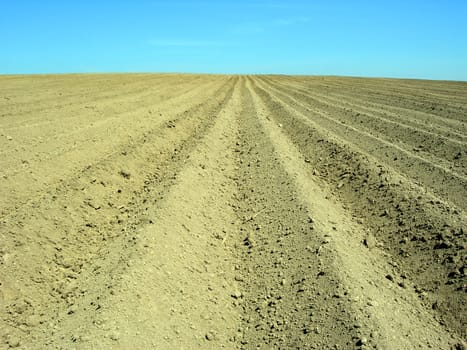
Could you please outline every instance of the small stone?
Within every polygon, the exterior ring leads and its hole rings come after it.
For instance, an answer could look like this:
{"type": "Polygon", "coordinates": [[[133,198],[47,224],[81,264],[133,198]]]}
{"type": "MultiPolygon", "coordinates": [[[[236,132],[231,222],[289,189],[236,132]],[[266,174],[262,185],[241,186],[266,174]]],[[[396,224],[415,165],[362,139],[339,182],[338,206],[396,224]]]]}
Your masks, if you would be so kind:
{"type": "Polygon", "coordinates": [[[366,344],[367,344],[368,341],[366,337],[363,337],[357,341],[356,344],[358,346],[362,346],[366,344]]]}
{"type": "Polygon", "coordinates": [[[251,248],[254,247],[256,242],[255,241],[253,237],[251,236],[253,235],[248,235],[243,241],[245,246],[247,246],[251,248]]]}
{"type": "Polygon", "coordinates": [[[16,348],[20,346],[21,344],[20,339],[18,337],[14,336],[10,336],[7,342],[10,348],[16,348]]]}
{"type": "Polygon", "coordinates": [[[120,334],[116,331],[113,331],[109,333],[109,338],[114,341],[116,341],[120,338],[120,334]]]}
{"type": "Polygon", "coordinates": [[[237,290],[235,291],[231,294],[231,297],[235,299],[239,299],[242,298],[243,295],[242,294],[240,291],[237,290]]]}
{"type": "Polygon", "coordinates": [[[242,276],[240,275],[236,275],[235,277],[234,275],[234,280],[239,282],[243,282],[244,280],[242,276]]]}
{"type": "Polygon", "coordinates": [[[366,248],[372,249],[376,247],[377,243],[376,239],[371,235],[369,233],[363,240],[362,242],[366,248]]]}
{"type": "Polygon", "coordinates": [[[205,338],[208,341],[213,341],[217,339],[217,337],[215,331],[211,330],[206,333],[205,338]]]}
{"type": "Polygon", "coordinates": [[[126,179],[129,179],[131,177],[131,173],[127,171],[122,169],[123,170],[120,170],[119,174],[126,179]]]}
{"type": "Polygon", "coordinates": [[[466,350],[467,348],[466,344],[462,341],[463,342],[460,342],[454,345],[455,346],[451,349],[458,350],[466,350]]]}
{"type": "Polygon", "coordinates": [[[392,282],[394,281],[394,279],[392,275],[390,274],[388,274],[384,277],[387,279],[392,282]]]}
{"type": "Polygon", "coordinates": [[[75,313],[76,313],[77,309],[78,308],[74,305],[72,305],[69,309],[67,313],[69,314],[67,315],[71,315],[75,313]]]}
{"type": "Polygon", "coordinates": [[[8,141],[12,141],[14,139],[10,136],[6,136],[6,137],[8,141]]]}
{"type": "Polygon", "coordinates": [[[32,315],[28,317],[26,322],[28,326],[35,327],[39,325],[41,320],[39,316],[35,315],[32,315]]]}

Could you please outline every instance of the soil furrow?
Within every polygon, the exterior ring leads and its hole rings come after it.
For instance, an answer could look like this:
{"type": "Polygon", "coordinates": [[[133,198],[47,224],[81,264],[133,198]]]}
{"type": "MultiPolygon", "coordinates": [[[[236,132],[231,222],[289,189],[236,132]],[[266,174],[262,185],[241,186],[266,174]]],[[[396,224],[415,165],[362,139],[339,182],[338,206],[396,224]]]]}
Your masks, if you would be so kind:
{"type": "MultiPolygon", "coordinates": [[[[174,121],[196,112],[197,108],[205,101],[215,96],[228,93],[228,82],[221,85],[213,86],[216,90],[196,90],[197,95],[189,94],[178,99],[170,100],[158,105],[155,113],[147,113],[148,107],[126,114],[118,115],[124,124],[126,120],[132,120],[132,128],[128,129],[123,125],[112,125],[112,129],[93,130],[94,134],[76,135],[77,139],[72,139],[63,145],[53,139],[53,151],[45,152],[45,147],[42,158],[36,159],[26,151],[22,151],[22,157],[9,159],[9,161],[2,161],[2,165],[8,169],[2,174],[4,183],[0,205],[1,210],[5,214],[9,207],[15,207],[34,197],[44,189],[64,180],[73,174],[90,165],[126,151],[133,145],[147,142],[149,138],[153,137],[154,131],[163,128],[173,126],[174,121]],[[55,174],[49,174],[51,169],[55,169],[55,174]],[[47,175],[47,179],[43,179],[42,173],[47,175]],[[16,166],[10,166],[12,161],[16,166]]],[[[149,103],[149,110],[155,106],[149,103]]],[[[34,152],[39,149],[30,149],[34,152]]]]}
{"type": "Polygon", "coordinates": [[[278,163],[273,147],[258,118],[259,111],[249,88],[243,92],[243,110],[238,120],[241,127],[236,150],[238,154],[238,216],[242,223],[239,240],[239,252],[243,263],[239,266],[241,293],[238,302],[243,310],[243,319],[241,344],[243,349],[258,349],[285,348],[289,349],[318,348],[326,348],[336,345],[345,348],[351,346],[356,332],[351,323],[347,300],[334,298],[328,292],[345,294],[338,283],[334,274],[327,267],[327,259],[317,259],[315,252],[323,242],[322,238],[315,234],[312,220],[309,213],[297,199],[297,193],[287,173],[278,163]]]}
{"type": "Polygon", "coordinates": [[[33,120],[41,119],[41,112],[72,107],[89,105],[92,101],[97,100],[105,101],[125,98],[131,96],[134,100],[134,96],[145,97],[149,86],[153,90],[158,87],[163,88],[168,83],[173,86],[177,81],[182,85],[193,83],[197,80],[204,80],[199,76],[195,76],[182,80],[174,78],[173,82],[168,79],[160,79],[151,76],[144,78],[131,81],[123,81],[115,88],[115,81],[110,80],[108,81],[100,79],[89,84],[89,89],[84,81],[79,83],[73,80],[73,76],[67,79],[71,86],[64,89],[64,85],[58,85],[55,89],[46,92],[50,97],[41,96],[41,93],[34,101],[29,101],[31,99],[27,88],[16,95],[7,97],[8,104],[3,105],[2,121],[11,116],[15,115],[15,126],[19,122],[26,122],[30,123],[33,120]],[[21,104],[14,100],[20,97],[24,98],[29,102],[21,104]],[[7,106],[11,106],[13,109],[10,113],[7,106]],[[22,119],[31,115],[33,119],[22,119]],[[81,94],[79,90],[85,90],[81,94]],[[16,103],[10,103],[11,100],[16,103]]]}
{"type": "MultiPolygon", "coordinates": [[[[158,123],[161,119],[163,112],[171,111],[170,106],[180,106],[183,102],[202,92],[217,89],[223,81],[219,81],[215,84],[203,85],[196,88],[191,87],[184,91],[178,91],[177,95],[162,99],[149,99],[141,104],[131,98],[127,101],[118,100],[111,103],[104,101],[99,101],[84,111],[71,111],[74,117],[60,118],[63,112],[56,113],[56,119],[51,125],[47,125],[48,132],[44,132],[40,127],[29,131],[21,130],[13,134],[7,133],[13,140],[5,140],[6,151],[0,152],[1,156],[8,155],[8,160],[19,168],[24,168],[24,163],[43,162],[45,158],[55,158],[70,151],[76,152],[83,145],[98,148],[100,144],[116,137],[112,134],[122,134],[121,138],[134,137],[126,132],[128,120],[132,120],[138,132],[144,131],[151,122],[158,123]],[[74,123],[74,118],[80,118],[80,123],[74,123]],[[68,148],[57,145],[68,144],[68,148]],[[93,141],[94,145],[89,145],[89,140],[93,141]],[[16,157],[21,153],[22,159],[16,157]],[[51,147],[56,151],[50,152],[51,147]]],[[[2,167],[14,169],[6,164],[2,167]]],[[[178,85],[172,90],[177,91],[178,85]]],[[[4,175],[10,176],[12,174],[6,173],[4,175]]]]}
{"type": "Polygon", "coordinates": [[[395,172],[389,166],[382,164],[350,147],[348,143],[326,130],[312,123],[299,112],[282,103],[271,93],[255,88],[259,96],[264,98],[273,116],[282,126],[287,135],[300,150],[313,169],[312,174],[326,181],[332,190],[334,195],[340,198],[351,211],[354,219],[368,227],[368,234],[362,242],[370,248],[379,247],[383,249],[398,272],[391,279],[405,288],[412,288],[418,292],[421,300],[427,308],[434,308],[439,312],[440,322],[449,325],[463,335],[465,323],[459,313],[463,309],[465,288],[463,284],[463,275],[457,273],[458,269],[462,270],[464,245],[463,240],[465,225],[465,211],[447,205],[443,200],[435,199],[422,188],[395,172]]]}
{"type": "Polygon", "coordinates": [[[465,118],[458,113],[467,110],[466,83],[383,79],[324,77],[115,74],[109,75],[31,76],[0,77],[0,242],[0,349],[342,349],[465,349],[466,264],[467,194],[465,118]]]}
{"type": "Polygon", "coordinates": [[[365,96],[371,101],[377,101],[385,104],[402,106],[409,111],[413,110],[423,112],[435,116],[440,116],[455,120],[463,120],[459,118],[466,109],[466,105],[467,101],[465,97],[466,88],[465,83],[459,82],[447,82],[451,86],[455,86],[455,89],[451,91],[445,99],[437,100],[430,92],[431,88],[436,85],[440,85],[444,82],[431,82],[412,80],[410,89],[405,90],[403,81],[390,79],[374,79],[349,78],[345,79],[330,79],[334,82],[334,86],[345,86],[347,91],[353,91],[352,94],[356,95],[365,96]]]}
{"type": "Polygon", "coordinates": [[[90,300],[87,309],[100,309],[99,299],[118,278],[118,274],[127,264],[125,258],[132,254],[137,230],[142,224],[154,222],[149,209],[165,197],[166,187],[176,179],[176,175],[195,145],[213,122],[216,114],[230,98],[233,86],[231,81],[229,90],[210,99],[182,115],[176,122],[104,160],[84,169],[73,177],[63,182],[8,216],[2,216],[0,231],[4,244],[1,250],[1,314],[9,316],[2,318],[2,338],[8,344],[19,338],[25,344],[44,344],[41,348],[51,348],[45,345],[60,329],[61,322],[75,313],[75,306],[81,299],[90,300]],[[42,333],[45,328],[49,330],[46,334],[42,333]]]}
{"type": "MultiPolygon", "coordinates": [[[[383,163],[390,164],[393,168],[412,179],[416,183],[421,183],[439,197],[449,201],[453,204],[463,208],[465,203],[464,196],[467,186],[466,176],[456,172],[438,163],[421,156],[388,141],[380,138],[360,129],[348,124],[344,124],[328,113],[311,105],[303,103],[292,97],[291,93],[284,93],[275,91],[271,93],[283,104],[287,104],[289,108],[297,111],[302,118],[308,119],[311,123],[320,125],[320,127],[330,131],[354,146],[378,159],[383,163]]],[[[268,88],[261,87],[264,94],[268,88]]]]}
{"type": "MultiPolygon", "coordinates": [[[[451,110],[448,110],[445,105],[434,100],[423,94],[416,99],[417,104],[407,103],[408,94],[402,94],[396,88],[385,91],[385,85],[393,81],[389,79],[372,79],[371,84],[365,83],[365,89],[360,88],[359,79],[350,78],[340,79],[337,80],[330,77],[324,77],[317,81],[302,80],[302,85],[311,87],[312,86],[325,90],[328,93],[336,93],[340,94],[344,91],[346,96],[350,96],[356,99],[364,98],[364,103],[372,103],[381,104],[384,109],[393,110],[397,113],[404,115],[408,115],[412,118],[423,120],[432,123],[438,123],[453,128],[458,125],[465,130],[465,121],[462,117],[465,113],[467,100],[455,102],[456,94],[452,92],[450,101],[447,106],[451,106],[451,110]]],[[[416,89],[424,93],[431,84],[419,84],[416,89]]],[[[460,82],[457,92],[458,96],[462,96],[461,91],[466,88],[460,82]]],[[[289,77],[286,81],[293,82],[297,80],[289,77]]],[[[456,84],[451,82],[452,85],[456,84]]],[[[437,85],[433,83],[431,85],[437,85]]]]}
{"type": "MultiPolygon", "coordinates": [[[[81,102],[74,101],[66,105],[60,106],[51,106],[47,104],[51,110],[34,110],[22,109],[14,113],[15,119],[3,117],[5,123],[11,126],[2,128],[3,132],[7,133],[11,136],[21,135],[27,129],[34,128],[30,132],[32,137],[36,133],[40,135],[44,138],[44,131],[50,131],[49,128],[62,128],[65,123],[74,127],[91,122],[97,118],[108,117],[114,114],[121,114],[147,105],[148,101],[152,101],[156,104],[182,95],[193,94],[193,81],[191,81],[176,83],[166,82],[166,84],[154,85],[144,82],[140,91],[129,89],[125,92],[120,92],[111,96],[102,97],[97,94],[93,94],[89,97],[84,98],[81,102]],[[21,119],[20,116],[26,117],[32,115],[32,119],[21,119]],[[92,120],[86,120],[85,116],[89,116],[92,120]]],[[[209,89],[216,81],[204,81],[205,89],[209,89]]],[[[222,79],[217,79],[218,84],[222,79]]]]}
{"type": "Polygon", "coordinates": [[[5,139],[0,141],[0,146],[5,146],[5,151],[0,152],[3,159],[1,163],[3,170],[1,176],[10,177],[20,172],[26,172],[37,165],[42,166],[48,162],[61,158],[70,159],[89,153],[89,148],[93,148],[96,155],[104,151],[101,146],[113,143],[112,148],[118,147],[123,143],[133,142],[133,138],[137,138],[146,131],[151,124],[158,125],[170,115],[187,109],[191,106],[184,102],[198,96],[199,99],[207,99],[206,92],[212,89],[219,89],[223,81],[219,80],[214,84],[208,84],[190,88],[185,91],[178,91],[177,95],[166,98],[149,99],[143,104],[130,99],[124,104],[129,107],[123,108],[120,100],[107,105],[100,101],[91,108],[84,111],[73,111],[74,117],[60,120],[60,111],[53,125],[43,126],[48,130],[43,132],[43,128],[35,128],[29,131],[21,130],[14,134],[9,133],[10,140],[5,139]],[[132,132],[128,131],[127,124],[130,119],[133,123],[132,132]],[[80,118],[80,123],[73,123],[74,118],[80,118]]]}
{"type": "Polygon", "coordinates": [[[139,225],[132,242],[132,254],[125,257],[124,261],[127,265],[123,271],[110,271],[114,278],[106,280],[109,286],[99,297],[99,310],[91,313],[85,309],[94,296],[84,297],[76,303],[76,313],[63,319],[59,336],[53,338],[53,346],[71,346],[74,342],[85,348],[102,349],[154,348],[158,349],[179,348],[215,349],[232,347],[237,329],[239,314],[232,302],[232,295],[237,289],[232,267],[236,264],[229,237],[235,237],[237,231],[234,210],[234,199],[235,185],[231,177],[234,170],[233,154],[232,149],[237,132],[234,118],[240,107],[238,80],[234,91],[215,114],[215,120],[205,136],[201,133],[196,133],[196,145],[189,153],[173,184],[165,190],[164,198],[154,207],[150,207],[147,213],[153,223],[139,225]],[[158,337],[139,337],[140,334],[154,334],[158,337]],[[122,304],[121,300],[133,300],[122,304]],[[59,338],[64,334],[68,335],[63,339],[59,338]]]}
{"type": "Polygon", "coordinates": [[[277,91],[284,93],[289,93],[295,100],[302,101],[307,105],[319,110],[324,111],[342,124],[350,124],[365,132],[373,135],[378,138],[397,145],[409,151],[421,152],[424,157],[432,158],[429,161],[439,164],[448,169],[452,168],[461,174],[467,174],[467,163],[463,162],[459,162],[457,157],[467,147],[467,143],[465,142],[444,137],[438,133],[435,133],[408,126],[382,118],[373,114],[367,114],[357,107],[353,106],[349,109],[344,101],[340,100],[334,100],[327,97],[322,98],[319,93],[294,89],[289,87],[289,89],[282,88],[277,91]]]}
{"type": "MultiPolygon", "coordinates": [[[[357,118],[363,114],[380,121],[406,129],[438,137],[442,137],[448,142],[465,145],[467,138],[466,134],[461,130],[466,128],[464,124],[460,122],[454,123],[445,123],[445,118],[440,120],[440,124],[433,124],[438,118],[432,115],[421,115],[419,119],[410,117],[414,112],[407,113],[407,110],[403,110],[393,107],[394,112],[390,111],[391,106],[370,103],[365,99],[351,95],[327,91],[326,95],[319,92],[324,89],[318,89],[302,84],[297,89],[297,83],[292,83],[279,85],[288,90],[293,90],[302,92],[308,96],[313,97],[344,110],[346,115],[351,111],[356,113],[351,114],[350,117],[354,123],[362,123],[366,122],[357,118]]],[[[268,79],[268,81],[277,85],[281,82],[268,79]]]]}
{"type": "MultiPolygon", "coordinates": [[[[273,144],[274,152],[290,177],[298,191],[297,201],[305,206],[313,218],[313,235],[322,240],[321,244],[308,254],[319,260],[326,259],[327,270],[338,277],[338,288],[332,289],[320,288],[319,292],[340,300],[344,305],[347,300],[348,313],[355,317],[347,321],[349,329],[354,328],[353,342],[357,345],[366,339],[364,347],[388,349],[410,349],[421,347],[447,348],[455,342],[448,333],[442,331],[433,317],[421,304],[415,292],[399,288],[392,283],[385,277],[392,272],[386,261],[384,255],[375,250],[370,253],[360,242],[365,236],[364,227],[355,223],[350,213],[343,209],[341,204],[333,200],[330,192],[317,178],[309,175],[311,170],[304,157],[282,132],[280,127],[272,118],[271,112],[257,96],[256,98],[257,110],[264,111],[257,114],[261,124],[273,144]],[[412,333],[413,328],[423,330],[423,332],[412,333]]],[[[307,345],[317,349],[330,348],[330,342],[321,344],[314,342],[307,345]]],[[[332,319],[333,323],[344,320],[332,319]]],[[[319,274],[313,277],[319,279],[319,274]]],[[[335,317],[335,312],[330,317],[335,317]]],[[[352,347],[347,343],[347,348],[352,347]]]]}

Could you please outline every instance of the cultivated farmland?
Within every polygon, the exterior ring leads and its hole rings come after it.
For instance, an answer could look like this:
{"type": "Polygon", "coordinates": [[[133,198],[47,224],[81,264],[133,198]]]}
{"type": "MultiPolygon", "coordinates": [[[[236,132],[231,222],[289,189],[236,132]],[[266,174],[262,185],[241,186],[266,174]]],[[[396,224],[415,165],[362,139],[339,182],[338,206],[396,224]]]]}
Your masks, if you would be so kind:
{"type": "Polygon", "coordinates": [[[0,349],[426,349],[465,349],[466,326],[467,134],[467,82],[321,77],[189,75],[164,74],[1,76],[0,86],[0,349]]]}

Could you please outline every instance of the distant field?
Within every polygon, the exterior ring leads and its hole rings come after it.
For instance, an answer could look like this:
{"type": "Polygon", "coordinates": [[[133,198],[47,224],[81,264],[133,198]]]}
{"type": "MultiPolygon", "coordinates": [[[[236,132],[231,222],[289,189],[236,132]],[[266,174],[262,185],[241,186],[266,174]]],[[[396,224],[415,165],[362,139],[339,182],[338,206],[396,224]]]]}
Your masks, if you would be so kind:
{"type": "Polygon", "coordinates": [[[350,349],[465,349],[466,330],[467,130],[467,82],[322,77],[129,74],[125,75],[0,76],[0,334],[0,349],[350,349]]]}

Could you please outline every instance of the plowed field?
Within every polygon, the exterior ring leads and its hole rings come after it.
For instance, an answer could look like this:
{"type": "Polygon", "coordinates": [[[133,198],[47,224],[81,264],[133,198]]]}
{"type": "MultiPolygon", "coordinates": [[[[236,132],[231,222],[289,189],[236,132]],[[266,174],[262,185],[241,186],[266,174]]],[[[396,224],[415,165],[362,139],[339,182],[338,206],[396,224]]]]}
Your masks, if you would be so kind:
{"type": "Polygon", "coordinates": [[[467,130],[467,83],[457,82],[323,77],[179,75],[170,74],[131,74],[121,75],[1,76],[0,84],[0,349],[465,349],[466,330],[467,130]]]}

